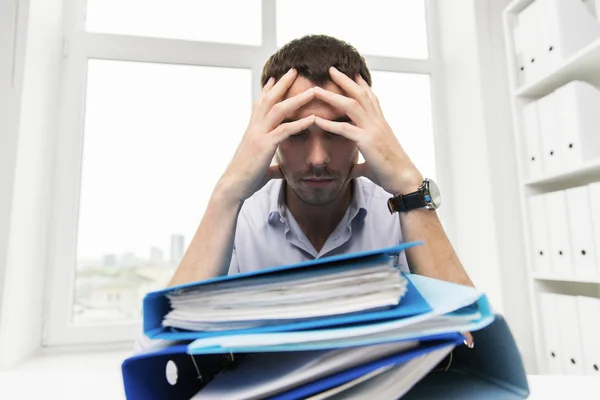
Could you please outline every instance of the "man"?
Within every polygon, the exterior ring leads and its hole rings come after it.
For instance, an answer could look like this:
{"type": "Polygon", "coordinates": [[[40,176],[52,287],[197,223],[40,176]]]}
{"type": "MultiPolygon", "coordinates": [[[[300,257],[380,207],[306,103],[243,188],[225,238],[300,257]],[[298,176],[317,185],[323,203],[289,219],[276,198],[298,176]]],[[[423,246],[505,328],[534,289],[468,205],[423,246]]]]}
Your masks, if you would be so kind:
{"type": "MultiPolygon", "coordinates": [[[[233,158],[215,188],[198,229],[171,281],[171,286],[222,275],[293,263],[330,255],[388,247],[404,241],[423,240],[426,244],[409,249],[398,261],[404,269],[419,274],[467,285],[472,285],[441,225],[435,209],[418,208],[391,214],[387,204],[389,198],[416,192],[425,180],[408,156],[385,120],[377,99],[371,90],[371,76],[363,57],[350,45],[329,36],[311,35],[290,42],[273,54],[264,66],[261,81],[263,88],[253,107],[250,123],[233,158]],[[366,162],[357,165],[359,150],[366,162]],[[275,156],[276,165],[269,166],[275,156]]],[[[404,204],[411,202],[404,196],[404,204]]]]}
{"type": "MultiPolygon", "coordinates": [[[[331,255],[389,247],[404,241],[423,240],[426,244],[409,249],[399,257],[399,265],[406,271],[467,285],[472,285],[441,225],[435,210],[419,208],[391,214],[386,203],[391,196],[412,194],[420,187],[424,179],[403,149],[385,120],[376,97],[370,89],[371,77],[363,57],[350,45],[329,36],[311,35],[290,42],[270,57],[263,69],[261,94],[254,104],[250,123],[232,160],[214,189],[203,218],[169,286],[207,279],[211,277],[294,263],[331,255]],[[359,150],[366,162],[357,165],[359,150]],[[277,165],[270,166],[274,157],[277,165]]],[[[142,334],[135,343],[135,352],[151,346],[152,342],[142,334]]],[[[473,345],[471,336],[466,332],[468,346],[473,345]]]]}

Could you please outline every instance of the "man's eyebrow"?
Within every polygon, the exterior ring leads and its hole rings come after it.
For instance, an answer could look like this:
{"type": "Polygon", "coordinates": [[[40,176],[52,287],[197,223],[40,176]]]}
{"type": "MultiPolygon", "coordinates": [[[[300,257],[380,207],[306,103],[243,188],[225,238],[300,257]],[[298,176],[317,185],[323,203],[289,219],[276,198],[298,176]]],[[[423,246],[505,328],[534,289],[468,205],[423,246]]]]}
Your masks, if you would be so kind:
{"type": "MultiPolygon", "coordinates": [[[[338,122],[342,123],[345,122],[350,123],[353,121],[347,116],[341,116],[343,117],[339,117],[332,121],[334,122],[338,122]]],[[[292,118],[285,118],[282,123],[288,123],[296,121],[296,119],[292,118]]]]}

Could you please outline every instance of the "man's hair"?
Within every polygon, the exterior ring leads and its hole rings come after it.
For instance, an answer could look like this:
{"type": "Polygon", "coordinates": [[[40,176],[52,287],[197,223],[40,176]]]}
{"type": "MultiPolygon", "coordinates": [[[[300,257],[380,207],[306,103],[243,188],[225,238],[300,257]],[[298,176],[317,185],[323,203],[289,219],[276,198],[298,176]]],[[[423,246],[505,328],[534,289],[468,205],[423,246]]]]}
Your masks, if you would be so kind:
{"type": "Polygon", "coordinates": [[[371,75],[364,59],[355,47],[341,40],[325,35],[308,35],[289,42],[272,55],[264,65],[261,78],[261,87],[265,86],[271,76],[278,80],[291,68],[295,68],[300,75],[319,85],[331,80],[329,72],[329,68],[333,66],[354,80],[356,75],[360,74],[371,87],[371,75]]]}

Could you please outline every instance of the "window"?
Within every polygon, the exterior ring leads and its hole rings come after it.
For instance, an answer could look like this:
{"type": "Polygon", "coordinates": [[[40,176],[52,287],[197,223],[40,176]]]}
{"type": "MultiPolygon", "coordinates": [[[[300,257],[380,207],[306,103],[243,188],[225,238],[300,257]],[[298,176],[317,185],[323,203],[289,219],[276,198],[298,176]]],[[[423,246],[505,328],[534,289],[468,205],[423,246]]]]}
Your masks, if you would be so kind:
{"type": "Polygon", "coordinates": [[[232,0],[217,2],[193,0],[159,1],[121,0],[66,0],[66,57],[58,143],[51,238],[51,266],[50,297],[46,345],[131,341],[140,331],[142,297],[149,291],[163,287],[172,275],[200,221],[215,183],[224,171],[248,123],[252,102],[260,90],[259,78],[264,62],[279,46],[292,39],[308,33],[328,33],[353,43],[364,54],[373,76],[373,89],[380,99],[385,116],[408,153],[424,174],[435,178],[434,132],[432,122],[431,74],[435,54],[429,55],[425,0],[379,1],[368,3],[308,0],[300,4],[286,1],[232,0]]]}
{"type": "Polygon", "coordinates": [[[120,290],[135,295],[162,288],[167,284],[182,256],[208,203],[210,191],[231,158],[243,132],[251,110],[251,71],[247,69],[224,68],[103,60],[90,60],[88,65],[79,223],[78,233],[76,291],[73,307],[73,323],[140,318],[141,302],[117,304],[108,310],[94,304],[93,292],[99,287],[109,284],[119,286],[120,290]]]}
{"type": "Polygon", "coordinates": [[[296,1],[277,0],[277,45],[281,46],[291,40],[306,34],[317,33],[327,34],[347,41],[356,47],[362,54],[395,57],[427,59],[428,51],[425,0],[410,0],[406,1],[388,0],[373,0],[366,2],[359,0],[303,0],[300,7],[296,1]]]}
{"type": "Polygon", "coordinates": [[[436,167],[434,146],[433,125],[431,101],[430,76],[425,74],[413,74],[377,71],[372,71],[372,89],[379,99],[384,116],[406,152],[424,176],[436,180],[436,167]]]}
{"type": "Polygon", "coordinates": [[[222,0],[218,1],[204,0],[87,0],[86,29],[91,32],[140,36],[210,42],[257,45],[261,45],[261,0],[222,0]]]}

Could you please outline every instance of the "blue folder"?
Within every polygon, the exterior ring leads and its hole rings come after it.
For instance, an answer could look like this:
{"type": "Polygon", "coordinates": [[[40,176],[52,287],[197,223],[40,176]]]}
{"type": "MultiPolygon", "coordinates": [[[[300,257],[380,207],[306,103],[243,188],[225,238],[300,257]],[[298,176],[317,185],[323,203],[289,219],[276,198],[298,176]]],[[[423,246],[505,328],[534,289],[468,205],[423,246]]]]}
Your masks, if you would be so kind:
{"type": "Polygon", "coordinates": [[[421,338],[447,333],[480,330],[493,322],[494,316],[486,296],[474,288],[409,273],[407,278],[416,292],[423,295],[432,310],[421,314],[401,318],[371,321],[339,326],[328,326],[307,330],[295,330],[278,332],[240,333],[233,336],[225,334],[196,339],[187,347],[190,354],[203,354],[227,352],[250,352],[297,351],[327,349],[334,343],[336,348],[368,345],[403,340],[417,340],[421,338]],[[441,316],[452,316],[463,317],[452,329],[447,322],[438,327],[428,328],[421,325],[419,329],[406,330],[426,321],[441,316]],[[262,344],[247,345],[244,340],[258,339],[262,344]],[[375,329],[380,333],[376,336],[369,336],[375,329]]]}
{"type": "MultiPolygon", "coordinates": [[[[472,332],[476,345],[474,349],[459,345],[454,349],[451,363],[447,371],[430,373],[412,388],[402,399],[451,399],[478,400],[483,398],[493,400],[507,400],[528,398],[529,390],[521,357],[508,326],[502,315],[496,315],[493,323],[478,331],[472,332]]],[[[224,368],[235,368],[228,354],[207,354],[191,356],[187,353],[189,344],[183,343],[154,352],[131,357],[122,363],[122,370],[126,396],[128,400],[151,400],[158,399],[187,400],[193,396],[214,376],[224,368]],[[177,367],[177,382],[172,386],[165,377],[166,366],[171,360],[177,367]]],[[[432,350],[440,346],[463,341],[457,334],[450,334],[422,339],[423,343],[419,348],[314,381],[278,395],[288,399],[305,397],[344,383],[375,369],[383,363],[398,363],[423,353],[428,348],[432,350]]]]}
{"type": "MultiPolygon", "coordinates": [[[[181,343],[152,352],[136,355],[125,360],[122,365],[122,372],[126,397],[129,400],[152,400],[156,399],[187,400],[197,393],[209,380],[225,368],[235,368],[236,362],[229,353],[193,355],[188,354],[188,343],[181,343]],[[166,372],[168,363],[172,363],[176,366],[177,378],[174,385],[168,382],[166,372]]],[[[456,333],[422,338],[420,346],[391,358],[383,359],[384,365],[401,360],[408,360],[446,345],[462,343],[463,337],[456,333]]],[[[371,363],[366,365],[349,370],[346,377],[354,376],[361,371],[369,371],[378,368],[379,364],[371,363]]],[[[243,361],[243,356],[237,355],[237,359],[243,361]]]]}
{"type": "Polygon", "coordinates": [[[301,400],[352,381],[383,367],[394,366],[407,362],[417,357],[445,347],[449,345],[461,345],[464,339],[461,335],[456,334],[446,336],[445,340],[433,341],[427,341],[423,343],[417,348],[358,366],[317,380],[285,392],[269,397],[270,400],[301,400]]]}
{"type": "Polygon", "coordinates": [[[293,269],[337,267],[347,265],[349,269],[353,266],[385,262],[389,261],[390,257],[398,254],[408,248],[422,244],[420,241],[404,243],[394,247],[322,258],[300,263],[270,268],[228,276],[221,276],[198,282],[173,287],[148,293],[143,300],[143,319],[144,333],[149,337],[155,339],[182,340],[189,340],[215,336],[288,331],[310,329],[378,320],[401,318],[425,313],[431,311],[431,307],[410,281],[407,287],[407,291],[397,306],[382,310],[318,318],[267,326],[244,329],[204,332],[184,330],[161,326],[163,319],[171,309],[167,295],[177,290],[181,289],[204,286],[211,283],[250,278],[255,276],[274,275],[282,274],[293,269]]]}
{"type": "MultiPolygon", "coordinates": [[[[416,399],[441,400],[453,399],[470,400],[511,400],[524,399],[529,396],[529,389],[521,357],[508,326],[502,315],[496,315],[495,322],[480,331],[472,332],[476,345],[474,349],[469,349],[465,346],[458,346],[453,350],[448,369],[444,371],[433,371],[420,381],[401,398],[408,400],[416,399]]],[[[432,342],[409,354],[400,354],[348,370],[310,383],[273,397],[272,400],[291,400],[302,399],[348,382],[386,365],[398,364],[425,353],[444,346],[443,342],[432,342]]]]}

